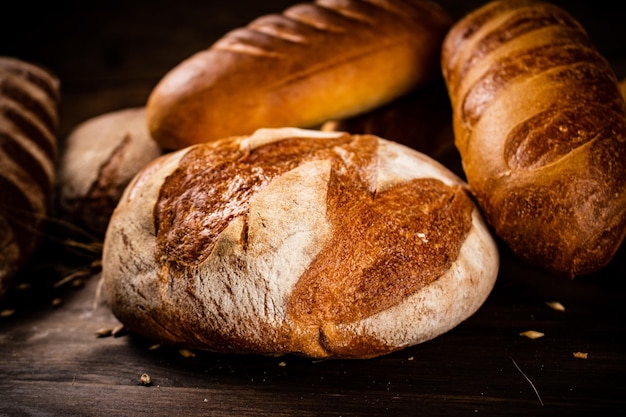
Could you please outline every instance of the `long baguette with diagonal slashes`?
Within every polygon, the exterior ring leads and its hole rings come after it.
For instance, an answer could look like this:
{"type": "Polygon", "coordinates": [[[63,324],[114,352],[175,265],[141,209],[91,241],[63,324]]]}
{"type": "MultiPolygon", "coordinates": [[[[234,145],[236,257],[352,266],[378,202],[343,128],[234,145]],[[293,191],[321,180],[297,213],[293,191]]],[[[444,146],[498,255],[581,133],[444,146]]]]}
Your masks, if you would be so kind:
{"type": "Polygon", "coordinates": [[[147,120],[152,137],[165,149],[175,149],[228,136],[250,134],[258,128],[291,126],[315,127],[330,119],[337,119],[357,114],[379,106],[440,75],[439,62],[441,43],[452,21],[437,3],[420,0],[318,0],[314,3],[298,4],[287,9],[281,14],[266,15],[251,22],[248,26],[229,32],[208,49],[195,54],[169,71],[154,89],[147,102],[147,120]]]}
{"type": "Polygon", "coordinates": [[[56,76],[34,64],[10,57],[0,57],[0,261],[0,297],[7,291],[14,276],[32,255],[38,245],[42,226],[48,210],[55,176],[54,167],[57,151],[57,141],[59,93],[59,82],[56,76]]]}
{"type": "Polygon", "coordinates": [[[605,58],[599,53],[580,24],[567,12],[551,4],[526,0],[491,2],[467,15],[453,27],[445,40],[442,53],[442,69],[452,103],[455,142],[460,152],[468,183],[496,234],[501,237],[520,258],[556,274],[572,277],[593,273],[607,264],[618,249],[626,234],[626,110],[616,77],[605,58]]]}
{"type": "Polygon", "coordinates": [[[466,189],[465,183],[436,161],[407,147],[374,136],[284,128],[259,130],[253,134],[200,144],[160,157],[142,170],[125,191],[109,223],[103,250],[103,289],[112,311],[128,329],[158,342],[212,351],[274,355],[290,353],[320,358],[369,358],[432,339],[458,325],[482,305],[494,285],[500,261],[495,243],[466,189]]]}

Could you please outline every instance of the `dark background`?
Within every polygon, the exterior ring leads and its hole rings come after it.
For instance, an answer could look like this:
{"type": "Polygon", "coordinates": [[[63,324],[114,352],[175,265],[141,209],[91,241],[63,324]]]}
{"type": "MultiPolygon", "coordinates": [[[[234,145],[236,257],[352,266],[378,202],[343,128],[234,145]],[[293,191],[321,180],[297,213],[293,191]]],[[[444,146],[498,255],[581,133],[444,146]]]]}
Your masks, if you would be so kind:
{"type": "MultiPolygon", "coordinates": [[[[555,415],[582,416],[619,415],[626,407],[626,373],[624,247],[611,264],[599,273],[572,281],[548,275],[519,262],[502,246],[502,266],[496,287],[484,306],[470,319],[435,340],[380,358],[364,361],[314,361],[293,357],[272,358],[225,355],[197,352],[194,358],[183,357],[175,348],[149,349],[150,342],[130,336],[96,338],[98,329],[115,327],[118,323],[97,299],[98,268],[89,269],[89,254],[70,266],[86,273],[79,279],[60,286],[58,268],[47,267],[45,254],[43,264],[29,267],[17,283],[25,283],[0,304],[0,312],[13,311],[0,319],[0,416],[144,416],[258,416],[263,415],[296,416],[475,415],[514,416],[555,415]],[[518,335],[527,329],[545,332],[545,337],[533,341],[518,335]],[[149,373],[154,383],[149,388],[138,384],[141,373],[149,373]],[[558,300],[567,308],[562,312],[548,308],[544,302],[558,300]],[[573,352],[588,352],[587,360],[574,358],[573,352]]],[[[205,48],[229,30],[244,25],[259,15],[283,10],[295,1],[240,2],[177,1],[106,1],[3,4],[0,16],[0,55],[10,55],[45,66],[57,74],[62,81],[61,138],[80,122],[106,112],[144,104],[152,88],[168,70],[195,52],[205,48]]],[[[626,28],[616,2],[557,1],[586,27],[591,38],[614,67],[619,78],[626,75],[626,28]]],[[[442,4],[456,19],[484,2],[441,0],[442,4]]]]}

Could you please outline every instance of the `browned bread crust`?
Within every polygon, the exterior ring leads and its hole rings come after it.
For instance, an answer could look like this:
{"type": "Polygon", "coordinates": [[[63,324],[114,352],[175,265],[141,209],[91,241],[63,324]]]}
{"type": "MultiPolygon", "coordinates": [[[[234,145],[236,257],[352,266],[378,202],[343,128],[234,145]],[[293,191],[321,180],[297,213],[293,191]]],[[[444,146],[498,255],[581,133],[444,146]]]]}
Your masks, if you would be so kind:
{"type": "Polygon", "coordinates": [[[57,142],[59,94],[59,80],[48,71],[34,64],[10,57],[0,57],[0,261],[0,297],[6,292],[13,277],[34,252],[40,240],[40,232],[48,210],[55,176],[54,168],[57,152],[57,142]]]}
{"type": "Polygon", "coordinates": [[[329,119],[346,117],[369,110],[385,103],[434,77],[438,73],[441,42],[452,21],[436,3],[420,0],[320,0],[293,6],[281,13],[260,17],[247,26],[228,33],[208,49],[192,56],[171,70],[154,89],[147,103],[147,113],[150,132],[164,149],[175,149],[228,136],[251,133],[258,128],[287,126],[314,127],[329,119]]]}
{"type": "Polygon", "coordinates": [[[103,114],[87,120],[75,127],[66,138],[59,157],[57,189],[57,205],[61,215],[76,225],[103,237],[111,215],[121,196],[122,192],[137,172],[145,165],[162,154],[161,150],[149,134],[146,123],[144,107],[123,109],[103,114]]]}
{"type": "Polygon", "coordinates": [[[616,78],[609,64],[594,47],[583,28],[565,11],[551,4],[525,0],[491,2],[465,17],[452,28],[444,43],[442,65],[453,107],[455,141],[460,152],[468,182],[496,233],[523,259],[554,272],[572,277],[592,273],[607,264],[620,245],[626,232],[626,109],[616,78]]]}
{"type": "Polygon", "coordinates": [[[126,190],[113,216],[105,239],[103,263],[104,291],[115,315],[132,331],[163,343],[226,352],[270,354],[296,353],[313,357],[365,358],[380,355],[428,340],[454,327],[477,310],[492,289],[498,270],[498,251],[462,181],[437,162],[406,147],[374,136],[292,129],[262,129],[254,134],[197,145],[159,158],[138,174],[126,190]]]}

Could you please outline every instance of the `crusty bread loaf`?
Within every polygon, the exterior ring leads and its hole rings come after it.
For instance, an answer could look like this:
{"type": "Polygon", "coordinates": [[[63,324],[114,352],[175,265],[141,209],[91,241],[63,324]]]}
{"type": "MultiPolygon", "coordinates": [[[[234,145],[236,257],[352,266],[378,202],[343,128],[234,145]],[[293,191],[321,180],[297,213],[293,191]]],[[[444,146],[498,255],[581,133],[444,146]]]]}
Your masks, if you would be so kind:
{"type": "Polygon", "coordinates": [[[428,340],[456,326],[479,308],[493,287],[499,264],[497,248],[463,182],[439,163],[414,150],[374,136],[284,128],[259,130],[253,134],[193,146],[158,158],[138,174],[126,190],[113,215],[106,234],[103,255],[103,289],[112,311],[129,330],[162,343],[223,352],[270,354],[292,353],[314,357],[368,358],[428,340]]]}
{"type": "Polygon", "coordinates": [[[54,168],[57,152],[57,142],[59,93],[59,81],[55,75],[35,64],[11,57],[0,57],[0,262],[0,297],[4,294],[9,287],[13,277],[32,255],[40,242],[41,228],[48,211],[54,179],[54,168]]]}
{"type": "Polygon", "coordinates": [[[551,4],[522,0],[491,2],[467,15],[452,28],[445,41],[442,53],[442,65],[453,108],[455,140],[460,152],[468,182],[496,233],[522,258],[537,266],[572,277],[592,273],[607,264],[623,240],[626,230],[626,110],[616,77],[608,63],[594,47],[584,29],[565,11],[551,4]]]}
{"type": "Polygon", "coordinates": [[[144,106],[113,111],[91,118],[76,126],[69,134],[60,153],[58,168],[57,203],[61,215],[77,225],[100,236],[104,236],[110,217],[124,189],[142,167],[163,153],[148,132],[144,106]]]}
{"type": "Polygon", "coordinates": [[[447,14],[436,3],[420,0],[320,0],[293,6],[281,13],[259,17],[246,27],[230,31],[208,49],[192,56],[175,67],[157,84],[147,102],[147,113],[150,132],[163,149],[176,149],[233,135],[250,134],[258,128],[291,126],[314,127],[329,119],[347,117],[379,106],[423,83],[439,73],[439,58],[441,43],[451,23],[447,14]]]}

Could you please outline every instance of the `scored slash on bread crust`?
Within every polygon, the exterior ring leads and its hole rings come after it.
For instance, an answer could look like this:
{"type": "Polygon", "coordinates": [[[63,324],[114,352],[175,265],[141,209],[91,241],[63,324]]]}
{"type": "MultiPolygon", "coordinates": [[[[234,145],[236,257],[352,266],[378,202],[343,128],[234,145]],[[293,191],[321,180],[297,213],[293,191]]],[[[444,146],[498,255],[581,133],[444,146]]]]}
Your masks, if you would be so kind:
{"type": "Polygon", "coordinates": [[[558,274],[573,277],[596,272],[610,261],[626,235],[626,106],[612,68],[595,48],[582,27],[565,11],[551,4],[529,0],[492,1],[469,14],[452,28],[444,42],[442,54],[442,69],[452,103],[455,142],[460,152],[468,183],[496,234],[504,240],[518,256],[534,265],[558,274]]]}
{"type": "Polygon", "coordinates": [[[263,129],[250,136],[236,137],[194,146],[159,158],[138,174],[127,189],[113,215],[105,240],[103,259],[104,291],[115,315],[133,332],[163,343],[224,352],[270,354],[296,353],[313,357],[367,358],[384,354],[431,339],[459,324],[478,309],[493,287],[498,269],[498,251],[463,182],[440,164],[418,152],[374,136],[289,129],[263,129]]]}
{"type": "Polygon", "coordinates": [[[147,102],[147,116],[150,132],[163,149],[179,149],[186,146],[236,135],[250,134],[259,128],[292,126],[315,127],[327,120],[351,116],[379,106],[436,77],[439,72],[439,53],[442,40],[452,21],[438,4],[420,0],[320,0],[314,3],[304,3],[293,6],[281,13],[260,17],[245,27],[233,30],[225,35],[206,50],[198,52],[170,70],[154,88],[147,102]]]}

